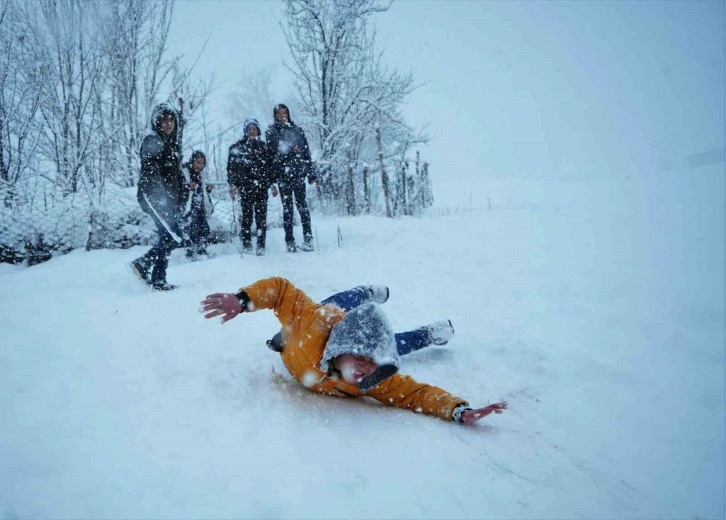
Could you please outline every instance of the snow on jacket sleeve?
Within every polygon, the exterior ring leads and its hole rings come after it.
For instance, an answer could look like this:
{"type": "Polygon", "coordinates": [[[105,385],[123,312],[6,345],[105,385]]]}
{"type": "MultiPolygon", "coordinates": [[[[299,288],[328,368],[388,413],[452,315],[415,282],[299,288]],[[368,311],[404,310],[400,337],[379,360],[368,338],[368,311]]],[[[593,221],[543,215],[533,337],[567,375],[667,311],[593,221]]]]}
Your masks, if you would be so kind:
{"type": "Polygon", "coordinates": [[[277,277],[260,280],[242,289],[249,298],[251,310],[272,309],[282,325],[282,332],[285,348],[280,354],[283,362],[290,373],[296,380],[312,390],[324,393],[333,384],[323,387],[317,384],[326,377],[319,365],[326,342],[333,326],[344,317],[344,311],[330,306],[322,306],[314,302],[303,292],[286,279],[277,277]]]}
{"type": "Polygon", "coordinates": [[[237,186],[239,183],[239,173],[237,169],[237,165],[235,161],[236,156],[240,153],[236,143],[229,148],[228,156],[227,169],[227,181],[230,186],[237,186]]]}
{"type": "Polygon", "coordinates": [[[279,277],[272,277],[257,281],[249,286],[241,288],[248,296],[256,309],[272,309],[283,326],[292,325],[294,320],[300,318],[304,311],[314,311],[318,306],[301,290],[295,287],[289,280],[279,277]]]}
{"type": "Polygon", "coordinates": [[[468,405],[468,402],[447,392],[441,388],[417,382],[409,376],[396,374],[383,382],[366,393],[365,396],[373,398],[386,405],[409,409],[414,412],[435,416],[445,420],[453,420],[453,411],[460,404],[468,405]]]}

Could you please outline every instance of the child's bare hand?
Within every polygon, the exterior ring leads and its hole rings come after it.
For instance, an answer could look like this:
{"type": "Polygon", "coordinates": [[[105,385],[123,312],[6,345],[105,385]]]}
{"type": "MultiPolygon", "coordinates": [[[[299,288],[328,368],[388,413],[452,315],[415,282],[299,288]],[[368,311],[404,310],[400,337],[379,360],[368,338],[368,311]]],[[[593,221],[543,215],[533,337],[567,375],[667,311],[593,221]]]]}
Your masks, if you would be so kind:
{"type": "Polygon", "coordinates": [[[507,408],[507,402],[497,402],[486,407],[464,411],[461,415],[461,420],[463,424],[469,425],[492,413],[501,414],[503,410],[507,408]]]}
{"type": "Polygon", "coordinates": [[[227,293],[216,293],[208,295],[201,303],[202,307],[202,312],[208,312],[203,317],[209,319],[218,316],[222,316],[221,321],[223,323],[232,319],[242,312],[242,309],[240,301],[235,294],[227,293]]]}

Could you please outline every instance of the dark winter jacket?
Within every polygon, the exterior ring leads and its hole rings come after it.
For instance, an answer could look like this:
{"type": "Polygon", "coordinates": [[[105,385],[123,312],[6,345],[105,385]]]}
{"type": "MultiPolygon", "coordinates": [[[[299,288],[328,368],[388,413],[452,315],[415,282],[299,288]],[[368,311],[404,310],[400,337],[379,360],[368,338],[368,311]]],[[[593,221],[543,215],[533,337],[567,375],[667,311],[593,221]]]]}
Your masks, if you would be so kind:
{"type": "Polygon", "coordinates": [[[409,376],[398,374],[398,356],[392,329],[385,315],[376,303],[365,304],[347,313],[335,305],[323,305],[316,303],[287,279],[275,277],[258,281],[239,290],[246,300],[243,304],[247,312],[263,309],[272,309],[282,326],[283,341],[286,346],[280,354],[283,362],[290,373],[296,380],[314,392],[341,397],[370,397],[384,404],[439,417],[446,420],[453,420],[454,410],[461,405],[469,405],[466,401],[432,385],[417,382],[409,376]],[[344,353],[364,355],[373,359],[378,365],[378,371],[356,384],[346,382],[332,369],[330,360],[344,353]]]}
{"type": "Polygon", "coordinates": [[[159,120],[163,114],[172,114],[178,122],[178,116],[175,111],[170,105],[163,103],[155,107],[151,117],[152,133],[146,136],[143,140],[140,153],[141,159],[141,166],[137,194],[137,198],[143,210],[148,213],[152,212],[164,220],[177,218],[183,202],[183,176],[181,170],[181,154],[177,141],[178,124],[171,136],[166,136],[158,127],[159,120]]]}
{"type": "Polygon", "coordinates": [[[312,173],[310,149],[304,131],[292,121],[289,110],[286,105],[280,104],[275,107],[273,114],[276,119],[277,108],[285,108],[288,112],[288,121],[284,124],[276,120],[268,129],[265,134],[268,147],[273,155],[273,164],[277,181],[301,179],[312,173]]]}
{"type": "Polygon", "coordinates": [[[231,146],[229,150],[227,172],[229,184],[243,191],[259,190],[266,191],[275,180],[273,175],[272,160],[267,146],[260,138],[252,139],[245,137],[231,146]]]}
{"type": "Polygon", "coordinates": [[[201,174],[194,171],[192,164],[197,156],[200,156],[206,160],[204,153],[200,151],[195,151],[192,155],[188,163],[183,166],[182,171],[184,178],[184,185],[183,189],[184,193],[184,202],[182,211],[182,215],[186,217],[196,210],[202,210],[205,217],[210,216],[215,210],[208,191],[201,174]],[[196,187],[192,190],[190,184],[195,183],[196,187]]]}

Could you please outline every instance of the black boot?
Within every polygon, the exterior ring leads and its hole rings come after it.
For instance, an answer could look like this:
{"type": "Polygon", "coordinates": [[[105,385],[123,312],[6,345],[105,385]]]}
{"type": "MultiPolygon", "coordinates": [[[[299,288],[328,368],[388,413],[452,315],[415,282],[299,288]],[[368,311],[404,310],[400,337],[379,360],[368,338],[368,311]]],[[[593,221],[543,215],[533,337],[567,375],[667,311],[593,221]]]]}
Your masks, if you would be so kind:
{"type": "Polygon", "coordinates": [[[299,248],[302,252],[303,251],[307,252],[314,251],[314,248],[312,238],[306,238],[303,243],[299,248]]]}
{"type": "Polygon", "coordinates": [[[150,283],[152,264],[148,260],[148,259],[142,256],[131,263],[131,268],[133,273],[142,281],[146,283],[150,283]]]}
{"type": "Polygon", "coordinates": [[[150,283],[150,287],[155,291],[170,291],[175,289],[179,287],[177,285],[169,284],[170,283],[163,281],[165,282],[150,283]]]}
{"type": "Polygon", "coordinates": [[[272,350],[276,352],[283,352],[284,348],[282,341],[281,332],[276,333],[271,339],[266,341],[266,345],[272,350]]]}

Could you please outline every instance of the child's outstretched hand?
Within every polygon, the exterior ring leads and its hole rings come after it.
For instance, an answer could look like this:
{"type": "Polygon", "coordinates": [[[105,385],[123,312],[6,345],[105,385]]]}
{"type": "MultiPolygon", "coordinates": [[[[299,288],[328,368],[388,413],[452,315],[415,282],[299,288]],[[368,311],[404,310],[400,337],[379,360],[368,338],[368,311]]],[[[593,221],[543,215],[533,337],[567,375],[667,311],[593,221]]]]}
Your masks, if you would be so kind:
{"type": "Polygon", "coordinates": [[[503,410],[507,408],[507,403],[503,401],[481,408],[464,411],[461,415],[461,422],[468,425],[472,424],[484,417],[492,413],[501,414],[503,410]]]}
{"type": "Polygon", "coordinates": [[[239,299],[235,294],[227,293],[215,293],[207,296],[201,303],[202,307],[201,311],[206,313],[203,318],[209,319],[218,316],[222,316],[221,321],[223,323],[232,319],[242,312],[242,307],[239,299]]]}

